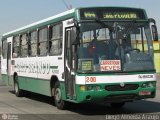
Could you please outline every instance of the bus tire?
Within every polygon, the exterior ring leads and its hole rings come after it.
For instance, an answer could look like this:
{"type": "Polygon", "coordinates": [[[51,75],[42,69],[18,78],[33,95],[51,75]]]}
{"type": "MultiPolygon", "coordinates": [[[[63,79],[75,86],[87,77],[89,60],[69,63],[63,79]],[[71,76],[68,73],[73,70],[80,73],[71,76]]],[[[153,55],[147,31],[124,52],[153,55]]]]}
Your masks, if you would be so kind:
{"type": "Polygon", "coordinates": [[[58,81],[55,83],[54,90],[54,101],[57,108],[62,110],[66,108],[66,103],[63,99],[62,101],[62,92],[61,91],[59,82],[58,81]]]}
{"type": "Polygon", "coordinates": [[[125,102],[119,102],[117,103],[111,103],[111,107],[116,108],[122,108],[125,104],[125,102]]]}
{"type": "Polygon", "coordinates": [[[14,78],[14,90],[15,94],[17,97],[21,97],[23,95],[23,91],[19,89],[18,77],[17,74],[14,78]]]}

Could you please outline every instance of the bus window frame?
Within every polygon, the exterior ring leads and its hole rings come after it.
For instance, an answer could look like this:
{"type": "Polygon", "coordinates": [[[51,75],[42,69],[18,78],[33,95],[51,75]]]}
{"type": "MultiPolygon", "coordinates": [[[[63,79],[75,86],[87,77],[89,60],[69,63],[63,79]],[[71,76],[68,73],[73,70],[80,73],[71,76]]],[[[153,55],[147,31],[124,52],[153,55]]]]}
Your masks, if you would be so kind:
{"type": "MultiPolygon", "coordinates": [[[[2,39],[2,45],[1,52],[2,50],[1,54],[3,58],[3,59],[7,59],[7,51],[5,53],[5,57],[4,54],[4,48],[3,50],[4,44],[3,44],[5,40],[7,45],[7,38],[4,39],[2,39]]],[[[6,49],[7,50],[7,46],[6,49]]]]}
{"type": "Polygon", "coordinates": [[[48,26],[42,26],[44,27],[38,28],[37,33],[37,56],[40,57],[47,56],[48,54],[48,41],[49,41],[48,37],[49,31],[48,30],[48,26]],[[45,41],[42,40],[42,41],[39,40],[40,30],[44,30],[42,29],[47,29],[47,40],[45,41]],[[46,41],[46,54],[44,55],[40,55],[40,49],[39,46],[40,48],[40,43],[45,43],[46,41]]]}
{"type": "Polygon", "coordinates": [[[27,33],[22,33],[19,38],[20,42],[20,58],[27,58],[28,56],[29,45],[28,42],[29,38],[28,40],[29,34],[27,33]],[[22,46],[27,46],[27,55],[23,56],[22,55],[22,46]],[[25,35],[26,35],[26,44],[24,45],[22,45],[22,36],[25,35]]]}
{"type": "Polygon", "coordinates": [[[50,25],[48,31],[49,29],[48,34],[48,55],[51,56],[61,56],[63,52],[63,36],[64,32],[63,29],[63,25],[62,21],[60,22],[58,22],[50,25]],[[50,41],[54,42],[52,41],[58,41],[59,40],[61,43],[61,48],[58,49],[61,49],[61,52],[58,54],[55,53],[53,54],[52,55],[50,51],[52,46],[50,48],[50,41]],[[57,39],[52,40],[53,30],[52,32],[53,28],[54,27],[58,25],[61,25],[62,27],[61,26],[62,30],[62,37],[61,37],[57,39]],[[60,40],[61,40],[62,41],[60,41],[60,40]]]}
{"type": "Polygon", "coordinates": [[[28,34],[28,57],[36,57],[37,56],[37,52],[38,42],[38,29],[36,30],[30,31],[28,34]],[[31,45],[32,45],[35,44],[36,46],[36,55],[31,55],[30,51],[33,49],[31,49],[31,45]],[[36,36],[36,42],[35,43],[31,43],[31,34],[34,33],[35,31],[37,35],[36,36]]]}
{"type": "Polygon", "coordinates": [[[13,36],[12,49],[12,56],[14,58],[19,58],[21,54],[20,41],[20,34],[18,35],[13,36]],[[19,41],[19,46],[15,46],[14,47],[15,39],[17,36],[19,41]],[[19,49],[19,53],[18,54],[16,53],[18,55],[14,56],[16,55],[13,55],[15,53],[14,50],[15,47],[19,47],[18,51],[19,49]]]}

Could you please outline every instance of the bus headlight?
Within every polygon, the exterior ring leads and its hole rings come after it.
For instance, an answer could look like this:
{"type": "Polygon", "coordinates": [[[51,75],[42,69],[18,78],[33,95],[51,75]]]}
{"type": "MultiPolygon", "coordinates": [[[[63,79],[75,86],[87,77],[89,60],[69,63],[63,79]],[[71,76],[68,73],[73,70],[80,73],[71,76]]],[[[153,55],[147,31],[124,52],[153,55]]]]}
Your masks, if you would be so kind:
{"type": "Polygon", "coordinates": [[[154,83],[150,82],[148,83],[148,87],[154,87],[154,83]]]}
{"type": "Polygon", "coordinates": [[[146,82],[142,84],[141,87],[143,88],[150,87],[154,87],[155,85],[155,83],[153,82],[146,82]]]}
{"type": "Polygon", "coordinates": [[[82,91],[85,91],[86,87],[85,89],[85,85],[81,85],[80,88],[82,91]]]}
{"type": "Polygon", "coordinates": [[[87,85],[87,90],[92,90],[93,88],[93,87],[89,85],[88,87],[87,85]]]}
{"type": "Polygon", "coordinates": [[[141,87],[144,88],[148,87],[147,86],[146,82],[145,84],[144,82],[141,87]]]}
{"type": "Polygon", "coordinates": [[[96,86],[95,88],[97,91],[101,89],[100,86],[96,86]]]}

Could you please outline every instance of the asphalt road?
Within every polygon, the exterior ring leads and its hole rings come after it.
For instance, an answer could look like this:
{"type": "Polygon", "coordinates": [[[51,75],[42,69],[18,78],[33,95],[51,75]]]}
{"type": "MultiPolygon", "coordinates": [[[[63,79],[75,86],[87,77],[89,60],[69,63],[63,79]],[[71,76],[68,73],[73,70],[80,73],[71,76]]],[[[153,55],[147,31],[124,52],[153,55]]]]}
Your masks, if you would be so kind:
{"type": "Polygon", "coordinates": [[[107,104],[73,104],[72,103],[70,108],[66,110],[59,110],[54,106],[53,101],[50,97],[43,96],[38,94],[31,94],[30,96],[26,97],[17,98],[14,93],[12,87],[8,87],[3,85],[4,84],[0,84],[0,120],[6,118],[6,116],[11,120],[101,120],[112,119],[116,120],[125,119],[144,119],[148,120],[152,117],[156,120],[160,119],[160,76],[158,76],[157,81],[157,93],[156,98],[153,99],[141,100],[129,103],[126,104],[123,108],[119,109],[112,108],[107,104]]]}

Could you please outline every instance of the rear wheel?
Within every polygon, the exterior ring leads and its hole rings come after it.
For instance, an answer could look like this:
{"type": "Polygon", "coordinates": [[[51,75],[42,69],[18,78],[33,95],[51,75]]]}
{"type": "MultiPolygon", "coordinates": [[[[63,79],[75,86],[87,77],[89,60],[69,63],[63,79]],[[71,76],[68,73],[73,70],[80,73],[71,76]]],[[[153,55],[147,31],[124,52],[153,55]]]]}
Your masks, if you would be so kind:
{"type": "Polygon", "coordinates": [[[55,83],[54,90],[52,90],[54,93],[54,101],[57,108],[62,110],[66,108],[66,104],[68,104],[63,100],[62,99],[62,92],[61,91],[59,82],[58,81],[55,83]]]}
{"type": "Polygon", "coordinates": [[[125,102],[120,102],[118,103],[111,103],[111,106],[115,108],[122,108],[125,104],[125,102]]]}
{"type": "Polygon", "coordinates": [[[15,94],[17,97],[21,97],[23,95],[23,91],[19,89],[18,77],[17,74],[14,78],[14,90],[15,94]]]}

